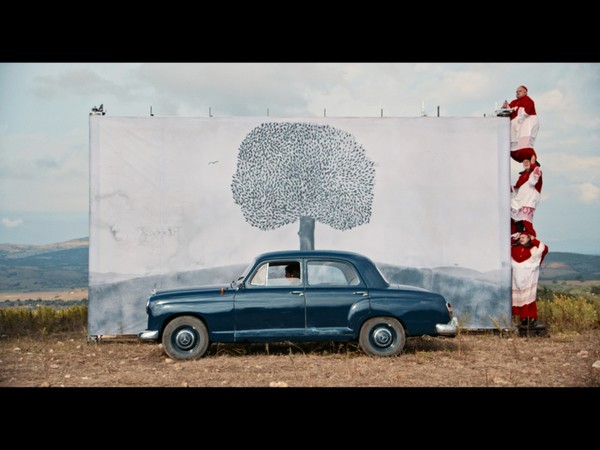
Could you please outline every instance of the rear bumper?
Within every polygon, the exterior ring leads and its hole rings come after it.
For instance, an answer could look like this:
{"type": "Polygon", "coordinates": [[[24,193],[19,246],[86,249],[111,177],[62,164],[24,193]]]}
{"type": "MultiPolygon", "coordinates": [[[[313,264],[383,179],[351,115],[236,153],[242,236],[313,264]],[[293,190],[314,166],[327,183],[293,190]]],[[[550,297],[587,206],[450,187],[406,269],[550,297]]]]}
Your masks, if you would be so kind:
{"type": "Polygon", "coordinates": [[[449,323],[445,324],[436,324],[436,330],[439,335],[444,336],[455,337],[458,333],[458,321],[457,317],[453,317],[449,323]]]}

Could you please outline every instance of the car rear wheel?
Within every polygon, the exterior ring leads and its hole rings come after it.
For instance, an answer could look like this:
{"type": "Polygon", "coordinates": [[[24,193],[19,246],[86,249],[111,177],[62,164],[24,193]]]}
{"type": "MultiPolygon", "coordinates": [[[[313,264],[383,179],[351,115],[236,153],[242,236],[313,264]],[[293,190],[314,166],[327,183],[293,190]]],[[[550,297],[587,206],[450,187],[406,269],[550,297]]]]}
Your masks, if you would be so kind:
{"type": "Polygon", "coordinates": [[[404,348],[406,341],[406,337],[404,328],[400,322],[396,319],[388,317],[377,317],[367,320],[362,326],[359,338],[359,345],[366,354],[373,356],[395,356],[401,353],[404,348]]]}
{"type": "Polygon", "coordinates": [[[202,321],[197,318],[189,316],[182,316],[174,319],[166,326],[163,333],[162,342],[165,353],[173,359],[181,360],[190,359],[197,359],[204,355],[208,347],[209,342],[208,337],[208,330],[202,321]]]}

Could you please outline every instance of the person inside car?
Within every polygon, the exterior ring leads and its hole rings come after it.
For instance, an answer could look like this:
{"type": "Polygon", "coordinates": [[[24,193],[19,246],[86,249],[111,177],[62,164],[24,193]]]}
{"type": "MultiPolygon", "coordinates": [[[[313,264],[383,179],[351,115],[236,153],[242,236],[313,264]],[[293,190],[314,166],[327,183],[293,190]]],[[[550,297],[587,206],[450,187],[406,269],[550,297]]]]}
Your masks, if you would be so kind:
{"type": "Polygon", "coordinates": [[[295,263],[290,263],[292,264],[287,265],[285,269],[285,276],[289,283],[293,285],[299,285],[301,281],[300,280],[300,271],[299,264],[295,263]]]}

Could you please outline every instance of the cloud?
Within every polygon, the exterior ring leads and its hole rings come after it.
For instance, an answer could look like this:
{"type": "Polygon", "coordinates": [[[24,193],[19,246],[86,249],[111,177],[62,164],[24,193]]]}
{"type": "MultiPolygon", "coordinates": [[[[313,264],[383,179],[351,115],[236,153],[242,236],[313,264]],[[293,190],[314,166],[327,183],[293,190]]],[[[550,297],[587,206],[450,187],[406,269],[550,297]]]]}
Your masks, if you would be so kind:
{"type": "Polygon", "coordinates": [[[539,151],[539,158],[542,163],[542,170],[553,178],[560,179],[567,183],[584,185],[593,183],[597,184],[600,180],[600,156],[579,156],[573,153],[554,153],[543,154],[539,151]]]}
{"type": "MultiPolygon", "coordinates": [[[[437,107],[442,118],[491,116],[504,99],[513,100],[516,87],[524,83],[535,102],[540,121],[540,130],[535,145],[544,173],[544,185],[539,213],[549,234],[562,232],[562,219],[577,207],[577,214],[591,214],[596,225],[600,193],[600,63],[456,63],[423,62],[411,63],[293,63],[48,63],[0,64],[0,156],[0,210],[4,215],[61,211],[86,213],[89,207],[89,111],[102,103],[109,116],[148,116],[151,110],[156,116],[207,117],[210,110],[214,116],[324,117],[364,117],[420,117],[423,102],[428,116],[435,117],[437,107]]],[[[512,176],[522,169],[521,164],[513,164],[512,176]]],[[[26,222],[19,229],[27,228],[28,216],[23,216],[26,222]]],[[[0,224],[0,230],[15,220],[0,224]]]]}
{"type": "Polygon", "coordinates": [[[542,105],[546,108],[559,109],[564,107],[565,101],[565,96],[559,89],[553,89],[537,96],[535,100],[537,105],[542,105]]]}
{"type": "Polygon", "coordinates": [[[600,198],[600,188],[591,183],[584,183],[576,186],[576,189],[579,195],[580,200],[585,203],[592,203],[596,201],[600,198]]]}
{"type": "Polygon", "coordinates": [[[80,67],[76,66],[72,69],[68,68],[55,75],[41,75],[35,78],[34,83],[33,92],[36,97],[40,99],[63,99],[67,97],[87,98],[92,93],[101,93],[104,95],[109,95],[113,98],[125,99],[130,98],[132,89],[124,82],[116,82],[107,78],[102,72],[103,66],[99,64],[95,69],[80,67]]]}
{"type": "Polygon", "coordinates": [[[252,63],[199,63],[197,64],[142,64],[135,72],[135,78],[145,85],[153,87],[156,110],[161,114],[180,115],[204,115],[208,113],[208,108],[212,106],[212,112],[217,115],[258,115],[265,114],[268,106],[272,115],[307,113],[307,95],[314,91],[326,92],[334,88],[339,81],[339,73],[327,65],[283,63],[274,64],[252,63]]]}
{"type": "Polygon", "coordinates": [[[14,220],[7,218],[2,218],[2,225],[6,228],[13,228],[18,226],[22,224],[23,220],[19,218],[14,220]]]}

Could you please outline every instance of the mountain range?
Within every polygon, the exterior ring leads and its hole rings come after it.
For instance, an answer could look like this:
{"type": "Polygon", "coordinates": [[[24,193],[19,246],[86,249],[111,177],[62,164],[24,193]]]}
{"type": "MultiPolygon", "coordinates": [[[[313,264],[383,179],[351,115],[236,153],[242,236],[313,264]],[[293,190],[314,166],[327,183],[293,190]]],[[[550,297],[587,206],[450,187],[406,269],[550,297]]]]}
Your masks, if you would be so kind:
{"type": "MultiPolygon", "coordinates": [[[[0,244],[0,292],[19,292],[83,288],[88,288],[89,238],[80,238],[59,243],[43,245],[9,244],[0,244]]],[[[561,252],[549,252],[545,259],[540,272],[540,280],[600,280],[600,256],[561,252]]]]}
{"type": "Polygon", "coordinates": [[[88,288],[89,238],[82,238],[59,243],[42,245],[8,244],[0,244],[0,291],[9,292],[21,292],[63,289],[88,288]]]}

